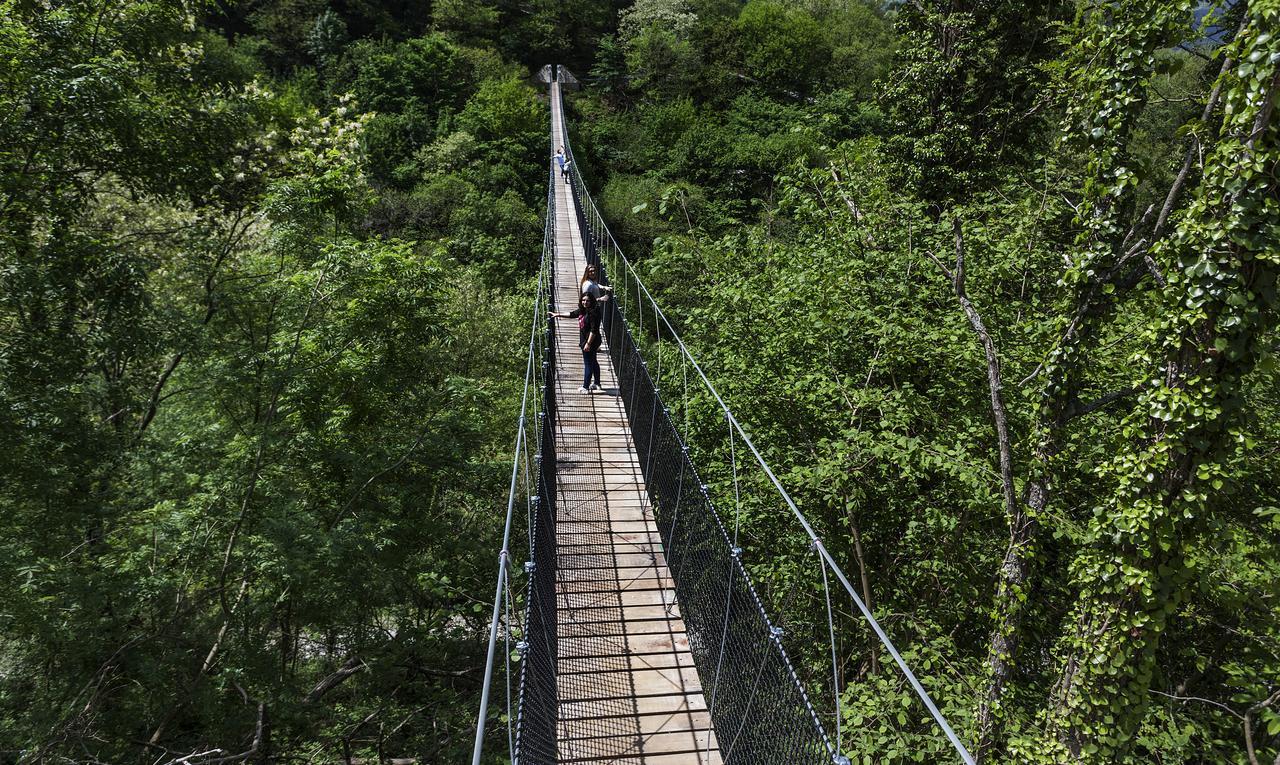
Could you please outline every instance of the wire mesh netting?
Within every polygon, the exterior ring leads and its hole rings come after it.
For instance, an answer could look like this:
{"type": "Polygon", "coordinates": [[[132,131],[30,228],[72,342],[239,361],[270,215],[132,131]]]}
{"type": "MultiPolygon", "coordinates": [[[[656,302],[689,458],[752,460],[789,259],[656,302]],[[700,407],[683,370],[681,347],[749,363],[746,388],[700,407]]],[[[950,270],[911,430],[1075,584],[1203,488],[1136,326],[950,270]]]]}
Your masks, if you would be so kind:
{"type": "Polygon", "coordinates": [[[520,694],[514,760],[532,765],[556,762],[557,679],[558,631],[555,597],[557,552],[556,525],[557,498],[555,488],[557,462],[554,428],[554,336],[547,331],[543,411],[539,414],[538,495],[534,503],[530,534],[530,561],[526,600],[525,639],[520,645],[522,656],[520,694]]]}

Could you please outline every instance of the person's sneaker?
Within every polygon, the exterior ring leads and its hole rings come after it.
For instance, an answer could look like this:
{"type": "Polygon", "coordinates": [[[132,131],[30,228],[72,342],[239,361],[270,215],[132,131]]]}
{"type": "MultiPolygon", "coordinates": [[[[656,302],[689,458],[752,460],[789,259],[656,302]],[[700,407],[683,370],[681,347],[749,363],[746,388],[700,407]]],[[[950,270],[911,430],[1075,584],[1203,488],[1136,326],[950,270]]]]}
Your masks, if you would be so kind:
{"type": "Polygon", "coordinates": [[[596,392],[600,390],[600,388],[599,384],[592,384],[590,388],[590,390],[592,393],[596,392]]]}
{"type": "Polygon", "coordinates": [[[582,387],[580,386],[576,392],[586,394],[590,392],[586,387],[582,387]]]}

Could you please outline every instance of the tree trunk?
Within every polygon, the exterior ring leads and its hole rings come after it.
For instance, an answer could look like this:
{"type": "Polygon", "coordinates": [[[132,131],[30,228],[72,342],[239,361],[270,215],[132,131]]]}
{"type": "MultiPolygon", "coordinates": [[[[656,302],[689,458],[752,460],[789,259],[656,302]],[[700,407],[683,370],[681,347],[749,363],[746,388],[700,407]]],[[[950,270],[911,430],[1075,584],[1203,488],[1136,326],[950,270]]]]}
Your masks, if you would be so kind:
{"type": "Polygon", "coordinates": [[[1241,429],[1246,379],[1263,354],[1263,340],[1275,325],[1277,298],[1271,287],[1280,271],[1280,257],[1255,233],[1280,226],[1280,214],[1273,202],[1277,184],[1271,170],[1280,159],[1273,111],[1280,86],[1280,43],[1272,36],[1274,5],[1254,2],[1245,8],[1245,23],[1232,45],[1237,59],[1252,62],[1248,76],[1234,70],[1222,74],[1223,128],[1196,194],[1173,233],[1158,246],[1169,282],[1161,292],[1157,323],[1148,332],[1153,357],[1163,360],[1162,373],[1144,381],[1141,414],[1126,421],[1126,430],[1146,435],[1099,470],[1099,476],[1114,481],[1117,489],[1088,525],[1091,542],[1081,550],[1071,569],[1081,589],[1072,630],[1062,643],[1063,667],[1046,715],[1047,745],[1036,759],[1057,763],[1109,763],[1122,759],[1143,716],[1162,634],[1184,598],[1194,574],[1186,566],[1187,553],[1247,449],[1241,429]]]}
{"type": "MultiPolygon", "coordinates": [[[[982,763],[992,748],[997,732],[997,714],[1000,700],[1013,672],[1013,659],[1016,655],[1021,628],[1022,608],[1030,566],[1029,558],[1025,553],[1035,533],[1035,525],[1017,498],[1013,477],[1012,446],[1002,389],[1003,385],[996,346],[976,307],[968,297],[965,282],[965,255],[961,224],[956,218],[953,225],[956,262],[954,271],[950,273],[957,298],[965,315],[983,347],[991,408],[996,433],[1003,502],[1011,539],[1000,569],[996,595],[995,616],[987,659],[989,680],[987,692],[980,703],[976,722],[977,730],[974,756],[977,763],[982,763]]],[[[1036,493],[1042,509],[1047,497],[1047,481],[1039,481],[1036,493]]]]}
{"type": "MultiPolygon", "coordinates": [[[[847,516],[854,545],[855,560],[858,566],[863,600],[868,610],[874,611],[872,595],[869,583],[869,575],[861,543],[859,526],[851,503],[846,499],[847,516]]],[[[879,654],[878,645],[873,641],[870,656],[870,671],[873,675],[879,672],[879,654]]]]}

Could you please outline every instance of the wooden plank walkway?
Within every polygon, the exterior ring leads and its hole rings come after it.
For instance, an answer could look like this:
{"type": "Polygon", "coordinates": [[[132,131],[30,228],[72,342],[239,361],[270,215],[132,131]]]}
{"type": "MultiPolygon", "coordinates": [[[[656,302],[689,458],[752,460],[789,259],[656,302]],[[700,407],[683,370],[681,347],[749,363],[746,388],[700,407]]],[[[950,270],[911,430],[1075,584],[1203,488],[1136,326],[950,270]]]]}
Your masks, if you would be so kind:
{"type": "MultiPolygon", "coordinates": [[[[602,391],[592,395],[577,393],[584,373],[575,320],[558,320],[556,330],[557,460],[558,731],[559,763],[634,765],[721,765],[721,758],[668,571],[607,347],[601,348],[602,391]]],[[[556,172],[555,308],[562,311],[576,307],[585,258],[571,191],[556,172]]],[[[559,86],[552,83],[552,127],[555,146],[563,144],[559,86]]]]}

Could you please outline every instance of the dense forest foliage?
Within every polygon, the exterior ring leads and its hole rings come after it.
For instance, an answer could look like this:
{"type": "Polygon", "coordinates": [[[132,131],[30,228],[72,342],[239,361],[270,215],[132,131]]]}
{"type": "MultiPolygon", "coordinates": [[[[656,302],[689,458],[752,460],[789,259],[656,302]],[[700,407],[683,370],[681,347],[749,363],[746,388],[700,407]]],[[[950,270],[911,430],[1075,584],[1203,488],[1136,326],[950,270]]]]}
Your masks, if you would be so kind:
{"type": "MultiPolygon", "coordinates": [[[[1280,205],[1277,199],[1277,5],[1255,2],[1206,9],[1189,3],[908,3],[884,13],[846,2],[637,3],[600,50],[593,72],[600,82],[577,97],[579,142],[590,152],[606,215],[735,409],[871,601],[982,762],[1271,762],[1280,756],[1280,542],[1276,278],[1280,205]]],[[[899,713],[910,692],[894,672],[878,667],[873,635],[847,619],[842,670],[850,750],[867,761],[947,761],[952,755],[935,728],[899,713]]],[[[762,553],[754,570],[766,586],[811,576],[803,556],[789,565],[762,553]]],[[[778,511],[762,510],[744,521],[763,550],[777,550],[778,511]]],[[[702,428],[709,447],[725,430],[714,419],[702,428]]]]}
{"type": "MultiPolygon", "coordinates": [[[[879,6],[856,0],[440,0],[418,3],[383,0],[0,0],[0,582],[0,762],[464,761],[471,748],[545,195],[548,108],[531,72],[564,63],[585,83],[569,102],[575,152],[611,225],[701,361],[981,762],[1280,763],[1280,383],[1276,277],[1280,264],[1280,1],[1244,0],[1206,7],[1184,0],[923,0],[879,6]]],[[[851,616],[839,624],[846,749],[864,762],[951,762],[945,739],[902,705],[909,691],[851,616]]],[[[776,591],[805,574],[788,557],[751,563],[757,579],[776,591]]],[[[761,506],[743,520],[749,540],[776,534],[775,511],[761,506]]],[[[488,762],[505,762],[505,734],[496,708],[488,762]]],[[[724,423],[698,426],[697,447],[714,455],[724,423]]]]}

